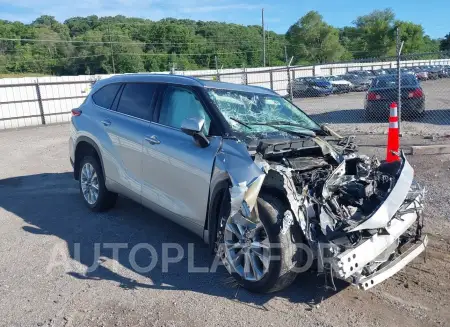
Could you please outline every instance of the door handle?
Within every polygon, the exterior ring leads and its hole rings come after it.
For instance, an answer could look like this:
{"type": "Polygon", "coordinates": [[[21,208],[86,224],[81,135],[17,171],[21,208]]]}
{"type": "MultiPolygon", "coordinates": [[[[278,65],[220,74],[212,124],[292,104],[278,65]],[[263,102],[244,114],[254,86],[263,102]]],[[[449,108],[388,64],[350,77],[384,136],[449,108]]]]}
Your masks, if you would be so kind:
{"type": "Polygon", "coordinates": [[[151,144],[155,145],[156,144],[160,144],[160,142],[156,136],[154,135],[150,136],[146,136],[145,139],[147,141],[151,144]]]}
{"type": "Polygon", "coordinates": [[[105,126],[110,126],[111,125],[111,121],[109,120],[102,120],[101,123],[105,126]]]}

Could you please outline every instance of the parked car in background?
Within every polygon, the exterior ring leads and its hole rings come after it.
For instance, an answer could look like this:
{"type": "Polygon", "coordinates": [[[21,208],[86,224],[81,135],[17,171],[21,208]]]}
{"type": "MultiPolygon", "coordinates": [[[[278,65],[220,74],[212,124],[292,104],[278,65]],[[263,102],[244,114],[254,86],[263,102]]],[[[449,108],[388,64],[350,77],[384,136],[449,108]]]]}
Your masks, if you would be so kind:
{"type": "Polygon", "coordinates": [[[415,73],[413,67],[404,67],[402,68],[401,69],[401,74],[408,74],[415,75],[415,73]]]}
{"type": "Polygon", "coordinates": [[[367,91],[371,84],[372,80],[369,78],[364,78],[364,77],[352,74],[348,74],[340,76],[341,78],[348,81],[352,83],[353,86],[352,91],[367,91]]]}
{"type": "Polygon", "coordinates": [[[437,70],[439,78],[446,78],[450,77],[450,72],[448,68],[444,66],[441,66],[437,68],[437,70]]]}
{"type": "Polygon", "coordinates": [[[333,88],[333,93],[346,93],[350,92],[353,88],[353,84],[350,82],[338,76],[327,76],[329,77],[325,77],[331,84],[333,88]]]}
{"type": "MultiPolygon", "coordinates": [[[[365,115],[367,119],[382,117],[388,118],[389,113],[390,104],[398,101],[398,79],[396,75],[388,75],[378,77],[374,80],[370,88],[367,93],[365,101],[365,115]]],[[[414,117],[423,116],[425,112],[425,95],[419,82],[415,76],[411,74],[403,74],[401,77],[401,88],[402,110],[402,115],[414,117]]]]}
{"type": "Polygon", "coordinates": [[[376,69],[378,70],[373,70],[371,71],[374,76],[377,76],[384,75],[388,74],[386,70],[384,69],[376,69]]]}
{"type": "Polygon", "coordinates": [[[397,74],[397,69],[395,68],[389,68],[385,70],[388,76],[389,75],[397,74]]]}
{"type": "Polygon", "coordinates": [[[428,76],[428,79],[433,80],[439,79],[439,69],[438,69],[435,67],[429,66],[427,66],[422,69],[427,72],[428,76]]]}
{"type": "Polygon", "coordinates": [[[372,71],[368,70],[354,70],[356,71],[351,71],[347,73],[349,74],[356,75],[361,77],[365,79],[372,79],[376,77],[376,76],[372,71]]]}
{"type": "Polygon", "coordinates": [[[413,70],[415,73],[417,79],[423,81],[425,81],[429,79],[428,76],[428,72],[422,68],[420,67],[417,67],[413,68],[413,70]]]}
{"type": "MultiPolygon", "coordinates": [[[[333,93],[333,89],[332,84],[323,77],[301,77],[303,78],[298,78],[294,80],[292,87],[293,97],[304,97],[327,96],[333,93]]],[[[287,91],[290,95],[290,85],[288,83],[287,91]]]]}

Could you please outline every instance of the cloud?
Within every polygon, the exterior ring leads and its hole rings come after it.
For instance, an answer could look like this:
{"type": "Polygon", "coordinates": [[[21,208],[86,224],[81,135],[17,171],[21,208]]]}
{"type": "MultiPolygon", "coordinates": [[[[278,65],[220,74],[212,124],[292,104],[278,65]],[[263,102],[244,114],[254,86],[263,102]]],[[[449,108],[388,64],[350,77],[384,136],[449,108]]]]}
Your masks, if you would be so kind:
{"type": "Polygon", "coordinates": [[[211,6],[189,7],[183,7],[180,11],[187,13],[201,13],[216,12],[220,11],[241,10],[254,10],[259,9],[259,10],[264,6],[260,5],[255,5],[241,4],[237,3],[235,4],[221,5],[211,6]]]}

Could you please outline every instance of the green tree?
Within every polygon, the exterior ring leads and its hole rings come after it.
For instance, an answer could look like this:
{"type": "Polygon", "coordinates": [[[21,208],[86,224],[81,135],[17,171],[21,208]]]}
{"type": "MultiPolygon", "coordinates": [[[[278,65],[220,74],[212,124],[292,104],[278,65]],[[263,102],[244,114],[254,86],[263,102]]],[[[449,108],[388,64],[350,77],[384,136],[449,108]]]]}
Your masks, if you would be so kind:
{"type": "Polygon", "coordinates": [[[290,27],[286,35],[288,46],[289,54],[295,57],[297,61],[304,61],[312,63],[322,63],[338,61],[346,54],[346,49],[339,43],[339,31],[335,28],[329,25],[323,21],[323,17],[316,11],[310,11],[296,23],[290,27]]]}
{"type": "Polygon", "coordinates": [[[424,31],[422,26],[411,22],[397,21],[395,24],[395,28],[399,27],[400,33],[400,40],[404,42],[404,45],[402,51],[403,54],[407,54],[425,52],[426,50],[426,45],[424,37],[424,31]]]}
{"type": "Polygon", "coordinates": [[[367,15],[358,17],[354,22],[356,28],[355,32],[358,33],[361,42],[360,44],[361,48],[356,57],[362,58],[375,57],[382,57],[388,55],[394,55],[396,46],[395,43],[395,28],[394,24],[395,20],[395,15],[391,9],[387,9],[383,10],[376,10],[367,15]]]}
{"type": "MultiPolygon", "coordinates": [[[[179,70],[186,70],[206,68],[215,69],[215,55],[220,68],[259,67],[263,63],[262,44],[262,27],[257,25],[246,26],[235,24],[169,18],[157,21],[139,18],[128,18],[124,16],[104,17],[91,16],[70,18],[61,24],[53,16],[42,15],[30,24],[0,20],[0,72],[5,73],[35,73],[57,75],[69,75],[155,71],[168,71],[174,62],[179,70]]],[[[266,31],[266,63],[272,66],[285,64],[284,47],[288,46],[289,54],[294,56],[297,63],[320,63],[391,55],[395,53],[395,26],[401,26],[401,38],[405,42],[404,53],[437,52],[441,45],[443,50],[449,49],[450,35],[440,42],[425,35],[421,26],[410,22],[396,21],[391,10],[373,12],[357,18],[354,25],[337,29],[327,24],[317,12],[310,12],[293,25],[284,36],[271,31],[266,31]]]]}
{"type": "Polygon", "coordinates": [[[450,34],[449,32],[440,42],[440,50],[445,51],[450,51],[450,34]]]}

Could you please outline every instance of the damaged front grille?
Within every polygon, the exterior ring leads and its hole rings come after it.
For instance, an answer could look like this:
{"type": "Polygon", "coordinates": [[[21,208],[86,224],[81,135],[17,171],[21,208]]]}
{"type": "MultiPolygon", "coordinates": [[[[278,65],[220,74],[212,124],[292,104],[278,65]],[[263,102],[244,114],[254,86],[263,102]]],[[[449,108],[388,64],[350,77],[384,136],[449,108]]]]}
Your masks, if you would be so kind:
{"type": "MultiPolygon", "coordinates": [[[[400,168],[400,163],[385,163],[381,164],[378,160],[365,157],[357,157],[345,161],[335,169],[330,165],[326,167],[308,171],[297,171],[292,175],[298,192],[306,197],[314,213],[310,218],[310,224],[320,225],[322,232],[326,239],[332,240],[351,230],[367,218],[382,204],[393,187],[400,168]]],[[[346,235],[351,237],[355,241],[354,236],[346,235]]]]}

